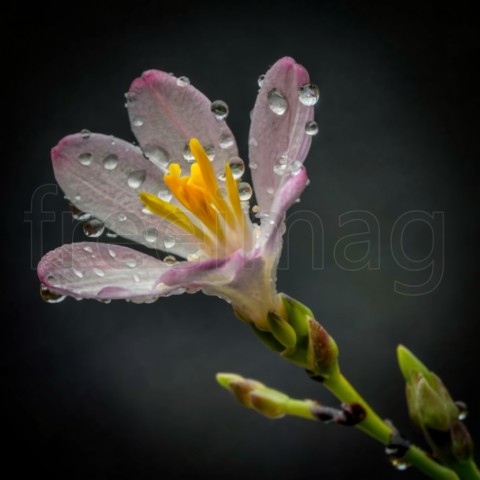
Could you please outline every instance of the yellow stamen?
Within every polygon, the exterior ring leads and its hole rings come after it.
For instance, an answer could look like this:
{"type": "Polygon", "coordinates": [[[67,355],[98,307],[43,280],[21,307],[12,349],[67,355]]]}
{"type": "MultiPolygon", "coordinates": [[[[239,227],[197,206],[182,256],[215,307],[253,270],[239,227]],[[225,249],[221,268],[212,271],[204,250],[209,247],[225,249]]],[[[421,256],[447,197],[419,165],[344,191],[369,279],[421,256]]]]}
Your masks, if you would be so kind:
{"type": "Polygon", "coordinates": [[[168,173],[164,175],[165,183],[181,206],[193,215],[198,221],[188,216],[182,208],[161,200],[154,195],[143,192],[139,197],[149,210],[190,233],[201,240],[210,251],[214,250],[214,245],[223,244],[226,248],[226,253],[242,246],[237,244],[243,237],[245,225],[237,184],[232,174],[230,166],[226,163],[225,170],[227,198],[224,197],[219,188],[214,170],[210,161],[199,141],[193,137],[190,141],[190,149],[196,161],[191,167],[190,176],[181,176],[181,168],[179,164],[170,164],[168,173]],[[227,240],[224,228],[233,230],[233,235],[227,240]],[[213,233],[213,238],[199,226],[199,222],[213,233]],[[229,245],[229,241],[234,243],[229,245]]]}

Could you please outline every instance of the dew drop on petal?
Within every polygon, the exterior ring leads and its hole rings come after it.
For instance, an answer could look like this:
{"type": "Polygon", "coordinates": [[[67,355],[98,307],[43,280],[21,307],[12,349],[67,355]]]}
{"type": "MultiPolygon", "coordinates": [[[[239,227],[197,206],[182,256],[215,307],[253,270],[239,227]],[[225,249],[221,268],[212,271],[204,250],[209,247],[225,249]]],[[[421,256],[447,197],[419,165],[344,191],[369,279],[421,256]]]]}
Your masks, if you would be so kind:
{"type": "Polygon", "coordinates": [[[127,257],[123,259],[123,263],[128,267],[130,268],[134,268],[138,265],[137,264],[136,260],[132,257],[127,257]]]}
{"type": "Polygon", "coordinates": [[[282,92],[278,88],[273,88],[268,92],[267,96],[267,100],[270,110],[277,115],[283,115],[287,111],[288,105],[287,100],[282,92]]]}
{"type": "Polygon", "coordinates": [[[284,174],[286,172],[286,168],[287,168],[286,162],[281,159],[277,161],[273,167],[273,169],[274,173],[280,176],[284,174]]]}
{"type": "Polygon", "coordinates": [[[318,102],[319,98],[319,90],[318,86],[312,83],[306,83],[299,88],[298,94],[300,102],[304,105],[309,106],[313,106],[318,102]]]}
{"type": "Polygon", "coordinates": [[[122,214],[119,214],[117,218],[119,222],[123,222],[127,220],[127,216],[125,214],[121,213],[122,214]]]}
{"type": "Polygon", "coordinates": [[[217,120],[222,120],[226,119],[229,113],[229,108],[227,104],[227,103],[221,100],[216,100],[212,102],[211,107],[211,111],[217,120]]]}
{"type": "Polygon", "coordinates": [[[266,190],[269,195],[272,195],[274,193],[274,189],[272,187],[268,187],[267,190],[266,190]]]}
{"type": "Polygon", "coordinates": [[[74,197],[74,200],[77,201],[81,201],[82,198],[80,194],[76,194],[74,197]]]}
{"type": "Polygon", "coordinates": [[[138,118],[134,118],[132,121],[133,126],[138,127],[144,126],[143,125],[144,123],[142,119],[137,117],[138,118]]]}
{"type": "Polygon", "coordinates": [[[150,243],[154,243],[157,240],[158,232],[155,228],[151,227],[148,227],[143,233],[144,238],[146,242],[150,243]]]}
{"type": "Polygon", "coordinates": [[[152,163],[161,168],[166,168],[169,164],[169,156],[168,152],[164,149],[158,146],[154,145],[147,145],[143,150],[144,155],[149,159],[152,163]]]}
{"type": "Polygon", "coordinates": [[[88,253],[93,253],[93,251],[92,247],[88,246],[84,246],[86,247],[83,247],[83,250],[88,253]]]}
{"type": "Polygon", "coordinates": [[[171,255],[167,255],[163,260],[164,263],[169,266],[175,265],[177,263],[177,259],[173,256],[171,255]]]}
{"type": "Polygon", "coordinates": [[[263,81],[264,83],[265,75],[266,74],[262,74],[258,76],[257,82],[259,87],[262,87],[263,81]]]}
{"type": "Polygon", "coordinates": [[[98,277],[103,277],[105,276],[105,272],[102,269],[95,267],[94,266],[93,271],[98,277]]]}
{"type": "Polygon", "coordinates": [[[86,152],[78,155],[78,160],[82,165],[87,166],[91,165],[93,158],[92,154],[87,152],[86,152]]]}
{"type": "Polygon", "coordinates": [[[252,196],[253,192],[252,187],[246,182],[242,182],[238,185],[239,197],[241,201],[245,201],[249,200],[252,196]]]}
{"type": "Polygon", "coordinates": [[[118,237],[117,233],[116,233],[112,231],[108,231],[106,234],[106,236],[113,239],[118,237]]]}
{"type": "Polygon", "coordinates": [[[84,212],[79,209],[74,205],[70,203],[69,208],[69,209],[72,215],[73,219],[83,221],[89,220],[92,216],[90,213],[84,212]]]}
{"type": "Polygon", "coordinates": [[[185,145],[182,153],[185,160],[189,163],[193,163],[195,160],[195,159],[190,149],[190,147],[188,141],[185,145]]]}
{"type": "Polygon", "coordinates": [[[166,202],[170,202],[173,196],[171,192],[169,190],[165,189],[161,189],[157,194],[158,198],[166,202]]]}
{"type": "Polygon", "coordinates": [[[204,150],[206,154],[210,161],[213,161],[215,157],[215,149],[213,145],[206,145],[204,148],[204,150]]]}
{"type": "Polygon", "coordinates": [[[233,157],[229,159],[229,164],[232,174],[233,178],[236,180],[238,179],[244,174],[245,170],[245,165],[242,159],[238,157],[233,157]]]}
{"type": "Polygon", "coordinates": [[[175,238],[169,235],[166,235],[163,240],[163,241],[165,248],[169,249],[174,247],[176,242],[175,238]]]}
{"type": "Polygon", "coordinates": [[[130,188],[135,189],[139,188],[144,182],[146,178],[146,171],[144,170],[138,170],[129,174],[127,178],[127,183],[130,188]]]}
{"type": "Polygon", "coordinates": [[[97,219],[93,218],[83,223],[83,231],[86,236],[92,238],[96,238],[100,236],[101,236],[105,229],[105,227],[104,223],[97,219]]]}
{"type": "Polygon", "coordinates": [[[297,161],[292,162],[292,163],[289,168],[292,175],[298,175],[301,171],[302,167],[302,163],[301,162],[296,160],[297,161]]]}
{"type": "Polygon", "coordinates": [[[82,129],[80,133],[82,139],[86,140],[90,138],[91,134],[91,132],[87,129],[82,129]]]}
{"type": "Polygon", "coordinates": [[[249,164],[249,168],[252,170],[254,170],[258,168],[258,165],[254,162],[250,162],[249,164]]]}
{"type": "Polygon", "coordinates": [[[83,278],[84,276],[84,275],[80,270],[73,268],[72,269],[72,270],[75,276],[77,276],[79,278],[83,278]]]}
{"type": "Polygon", "coordinates": [[[249,146],[253,147],[257,147],[258,145],[258,143],[256,139],[252,137],[253,138],[250,138],[248,142],[249,146]]]}
{"type": "Polygon", "coordinates": [[[462,421],[464,421],[468,416],[468,409],[467,404],[461,401],[456,401],[455,404],[457,406],[458,410],[458,419],[462,421]]]}
{"type": "Polygon", "coordinates": [[[116,257],[116,253],[115,250],[114,250],[110,248],[108,248],[108,252],[111,257],[114,258],[116,257]]]}
{"type": "Polygon", "coordinates": [[[138,274],[133,274],[133,276],[132,276],[135,283],[139,283],[140,282],[140,278],[138,274]]]}
{"type": "Polygon", "coordinates": [[[232,135],[228,133],[225,133],[221,135],[219,143],[220,148],[224,149],[228,149],[234,145],[234,139],[232,135]]]}
{"type": "Polygon", "coordinates": [[[40,295],[43,301],[47,303],[59,303],[64,300],[66,296],[56,293],[52,292],[48,287],[42,284],[40,284],[40,295]]]}
{"type": "Polygon", "coordinates": [[[177,86],[181,87],[185,87],[190,84],[190,80],[188,77],[184,76],[181,76],[177,78],[176,82],[177,86]]]}
{"type": "Polygon", "coordinates": [[[319,128],[317,122],[313,121],[308,121],[305,125],[305,133],[308,135],[313,136],[318,134],[319,128]]]}
{"type": "Polygon", "coordinates": [[[103,161],[103,165],[106,170],[113,170],[117,167],[118,163],[119,160],[117,155],[114,154],[110,154],[105,157],[103,161]]]}
{"type": "Polygon", "coordinates": [[[135,93],[131,92],[127,92],[126,94],[125,92],[125,96],[127,103],[126,107],[127,106],[133,105],[136,101],[136,97],[135,93]]]}

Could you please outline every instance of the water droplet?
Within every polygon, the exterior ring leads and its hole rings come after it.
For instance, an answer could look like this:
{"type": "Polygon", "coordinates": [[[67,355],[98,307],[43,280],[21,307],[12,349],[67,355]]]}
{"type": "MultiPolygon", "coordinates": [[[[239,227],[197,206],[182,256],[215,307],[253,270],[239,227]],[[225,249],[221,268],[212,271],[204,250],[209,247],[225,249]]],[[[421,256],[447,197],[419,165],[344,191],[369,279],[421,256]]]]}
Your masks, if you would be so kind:
{"type": "Polygon", "coordinates": [[[225,102],[221,100],[216,100],[212,102],[211,106],[211,110],[213,114],[217,120],[222,120],[226,119],[229,113],[229,108],[226,102],[225,102]]]}
{"type": "Polygon", "coordinates": [[[263,81],[264,83],[265,75],[266,74],[262,74],[258,76],[257,82],[259,87],[262,87],[263,81]]]}
{"type": "Polygon", "coordinates": [[[113,249],[109,248],[108,247],[108,252],[111,257],[114,258],[116,257],[116,253],[113,249]]]}
{"type": "Polygon", "coordinates": [[[469,410],[468,412],[468,407],[465,402],[460,401],[456,401],[455,404],[457,406],[458,410],[458,419],[462,421],[464,421],[468,416],[469,410]]]}
{"type": "Polygon", "coordinates": [[[229,165],[234,179],[238,179],[243,175],[245,171],[245,167],[244,163],[242,159],[238,157],[233,157],[229,159],[229,165]]]}
{"type": "Polygon", "coordinates": [[[287,164],[286,165],[286,161],[282,156],[275,164],[273,168],[274,173],[281,176],[282,175],[286,172],[287,164]]]}
{"type": "Polygon", "coordinates": [[[88,246],[84,246],[86,247],[83,247],[83,250],[88,253],[93,253],[93,251],[92,247],[88,246]]]}
{"type": "Polygon", "coordinates": [[[82,129],[80,133],[82,139],[86,140],[90,138],[91,134],[91,132],[87,129],[82,129]]]}
{"type": "Polygon", "coordinates": [[[85,152],[78,155],[78,160],[81,164],[85,166],[89,166],[92,162],[93,158],[92,154],[90,153],[85,152]]]}
{"type": "Polygon", "coordinates": [[[308,121],[305,126],[305,133],[308,135],[313,136],[318,134],[319,128],[317,122],[313,121],[308,121]]]}
{"type": "Polygon", "coordinates": [[[296,160],[297,161],[292,162],[289,169],[292,175],[296,175],[300,173],[302,168],[302,164],[300,161],[296,160]]]}
{"type": "Polygon", "coordinates": [[[390,464],[398,471],[404,471],[408,469],[411,465],[408,461],[402,458],[392,457],[390,457],[389,460],[390,464]]]}
{"type": "Polygon", "coordinates": [[[69,208],[73,218],[76,220],[84,221],[88,220],[93,216],[89,213],[83,212],[74,205],[70,203],[69,208]]]}
{"type": "Polygon", "coordinates": [[[239,195],[239,197],[241,201],[246,201],[250,199],[253,193],[252,187],[247,182],[243,182],[238,185],[239,195]]]}
{"type": "Polygon", "coordinates": [[[249,165],[250,169],[253,170],[257,169],[258,168],[258,164],[257,164],[254,162],[250,162],[249,165]]]}
{"type": "Polygon", "coordinates": [[[73,273],[79,278],[83,278],[84,276],[84,275],[81,271],[74,268],[72,268],[73,273]]]}
{"type": "Polygon", "coordinates": [[[253,147],[257,147],[258,145],[258,143],[256,139],[254,138],[250,138],[248,142],[249,146],[253,147]]]}
{"type": "Polygon", "coordinates": [[[161,189],[157,194],[158,198],[166,202],[170,202],[173,196],[171,192],[170,191],[166,189],[161,189]]]}
{"type": "Polygon", "coordinates": [[[105,276],[105,272],[102,269],[95,267],[94,266],[93,270],[96,275],[100,277],[104,277],[105,276]]]}
{"type": "Polygon", "coordinates": [[[177,259],[173,256],[171,255],[167,255],[163,260],[164,263],[169,266],[175,265],[177,263],[177,259]]]}
{"type": "Polygon", "coordinates": [[[119,217],[117,217],[119,222],[123,222],[127,220],[127,216],[124,214],[122,213],[117,216],[119,217]]]}
{"type": "Polygon", "coordinates": [[[133,274],[133,279],[135,283],[139,283],[140,282],[140,278],[138,274],[133,274]]]}
{"type": "Polygon", "coordinates": [[[132,257],[128,257],[124,258],[123,262],[127,267],[131,268],[135,268],[137,265],[137,264],[136,260],[132,257]]]}
{"type": "Polygon", "coordinates": [[[219,143],[220,148],[224,149],[228,149],[234,145],[234,139],[232,135],[228,133],[225,133],[221,135],[219,143]]]}
{"type": "Polygon", "coordinates": [[[100,236],[101,236],[104,231],[105,227],[104,223],[97,219],[93,218],[83,223],[83,231],[86,236],[92,238],[96,238],[100,236]]]}
{"type": "Polygon", "coordinates": [[[147,145],[143,150],[144,154],[152,163],[161,168],[166,168],[169,164],[169,155],[167,151],[160,147],[155,145],[147,145]]]}
{"type": "Polygon", "coordinates": [[[182,153],[185,160],[189,163],[193,163],[195,160],[195,159],[190,149],[190,147],[188,141],[185,145],[182,153]]]}
{"type": "Polygon", "coordinates": [[[143,120],[137,117],[138,118],[134,118],[132,121],[133,126],[138,127],[144,126],[142,125],[144,124],[143,120]]]}
{"type": "Polygon", "coordinates": [[[74,200],[77,201],[81,201],[82,198],[80,194],[76,194],[74,197],[74,200]]]}
{"type": "Polygon", "coordinates": [[[52,292],[48,287],[42,284],[40,284],[40,295],[43,301],[47,302],[48,303],[59,303],[64,300],[66,296],[56,293],[52,292]]]}
{"type": "Polygon", "coordinates": [[[206,145],[204,148],[204,150],[208,157],[210,161],[213,161],[215,157],[215,149],[213,145],[206,145]]]}
{"type": "Polygon", "coordinates": [[[299,88],[298,94],[300,102],[304,105],[309,106],[313,106],[318,102],[319,98],[319,91],[318,86],[312,83],[306,83],[299,88]]]}
{"type": "Polygon", "coordinates": [[[200,255],[197,253],[192,253],[194,254],[189,254],[187,257],[187,261],[192,262],[196,262],[200,260],[200,255]]]}
{"type": "Polygon", "coordinates": [[[157,230],[155,228],[151,227],[149,227],[143,232],[143,236],[144,236],[146,242],[150,243],[154,243],[156,241],[158,234],[157,230]]]}
{"type": "Polygon", "coordinates": [[[142,210],[141,210],[143,214],[148,215],[153,215],[153,211],[152,213],[147,207],[143,207],[142,210]]]}
{"type": "Polygon", "coordinates": [[[190,84],[190,80],[188,77],[184,76],[181,76],[177,78],[176,82],[177,86],[181,87],[185,87],[190,84]]]}
{"type": "Polygon", "coordinates": [[[110,154],[105,157],[103,161],[103,165],[106,170],[113,170],[117,167],[118,163],[119,160],[117,155],[114,154],[110,154]]]}
{"type": "Polygon", "coordinates": [[[252,210],[253,213],[257,213],[261,210],[260,209],[258,205],[254,205],[251,210],[252,210]]]}
{"type": "Polygon", "coordinates": [[[175,238],[169,235],[166,235],[163,240],[163,241],[165,248],[169,249],[174,247],[176,242],[175,238]]]}
{"type": "Polygon", "coordinates": [[[146,171],[144,170],[138,170],[129,174],[127,178],[127,183],[130,188],[135,189],[139,188],[144,182],[146,178],[146,171]]]}
{"type": "Polygon", "coordinates": [[[288,103],[283,93],[277,88],[273,88],[268,92],[267,97],[268,104],[271,111],[277,115],[283,115],[286,111],[288,107],[288,103]]]}
{"type": "Polygon", "coordinates": [[[106,236],[113,239],[118,237],[118,236],[115,232],[111,231],[108,231],[106,234],[106,236]]]}
{"type": "Polygon", "coordinates": [[[272,195],[274,193],[274,189],[272,187],[268,187],[266,191],[267,191],[268,194],[272,195]]]}

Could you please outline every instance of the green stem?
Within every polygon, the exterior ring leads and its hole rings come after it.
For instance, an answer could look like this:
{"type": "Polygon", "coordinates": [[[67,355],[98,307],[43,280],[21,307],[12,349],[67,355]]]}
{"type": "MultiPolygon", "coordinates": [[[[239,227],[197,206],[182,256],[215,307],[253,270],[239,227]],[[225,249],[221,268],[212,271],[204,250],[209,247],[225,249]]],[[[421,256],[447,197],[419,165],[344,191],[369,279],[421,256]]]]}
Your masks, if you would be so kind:
{"type": "MultiPolygon", "coordinates": [[[[388,445],[391,439],[392,431],[391,427],[383,420],[379,417],[369,405],[348,381],[338,369],[337,371],[327,378],[324,384],[341,402],[349,404],[358,404],[362,406],[366,413],[365,419],[357,425],[357,428],[371,436],[384,445],[388,445]]],[[[411,445],[408,450],[404,459],[410,463],[426,475],[437,480],[460,480],[456,473],[449,469],[444,467],[439,464],[418,447],[411,445]]]]}

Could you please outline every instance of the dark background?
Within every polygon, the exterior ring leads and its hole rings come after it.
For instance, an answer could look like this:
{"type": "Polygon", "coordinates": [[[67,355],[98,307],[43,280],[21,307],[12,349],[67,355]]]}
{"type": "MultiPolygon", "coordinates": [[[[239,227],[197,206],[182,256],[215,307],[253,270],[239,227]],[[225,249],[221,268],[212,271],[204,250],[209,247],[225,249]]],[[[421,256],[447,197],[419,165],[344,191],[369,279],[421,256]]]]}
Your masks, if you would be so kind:
{"type": "MultiPolygon", "coordinates": [[[[319,215],[324,225],[324,240],[314,227],[314,255],[324,252],[324,268],[313,270],[311,230],[300,221],[289,231],[288,264],[279,274],[279,288],[309,305],[339,343],[344,371],[384,417],[392,418],[409,437],[421,441],[408,422],[403,396],[403,383],[396,364],[395,346],[404,342],[444,379],[453,396],[470,404],[469,426],[480,442],[480,396],[477,385],[479,327],[478,286],[478,232],[479,92],[478,79],[479,37],[477,16],[458,1],[446,7],[434,3],[329,1],[259,2],[250,3],[138,2],[123,6],[114,2],[5,7],[3,17],[2,63],[4,120],[2,149],[3,251],[1,301],[5,360],[2,433],[8,444],[3,469],[13,468],[17,479],[29,472],[55,479],[135,479],[211,477],[281,479],[384,477],[423,478],[413,470],[396,474],[385,459],[382,447],[355,430],[290,418],[273,422],[241,407],[213,381],[216,371],[236,371],[296,396],[337,403],[322,387],[263,347],[223,301],[198,294],[162,299],[151,305],[67,300],[55,306],[40,301],[35,266],[42,254],[72,238],[72,228],[60,190],[56,195],[48,151],[65,135],[86,128],[132,140],[122,94],[143,70],[157,68],[185,75],[211,99],[221,98],[230,105],[229,124],[246,159],[250,109],[257,93],[256,78],[281,56],[291,55],[306,67],[323,94],[315,116],[321,126],[306,163],[312,181],[296,208],[297,215],[319,215]],[[393,260],[389,241],[395,219],[409,210],[444,211],[444,275],[436,290],[421,296],[404,296],[393,291],[393,280],[417,283],[427,278],[426,272],[408,272],[393,260]],[[342,236],[359,230],[339,227],[339,215],[352,210],[367,210],[379,218],[381,269],[345,271],[334,261],[334,245],[342,236]]],[[[412,258],[423,259],[431,248],[431,235],[426,225],[415,224],[404,237],[405,250],[412,258]]]]}

